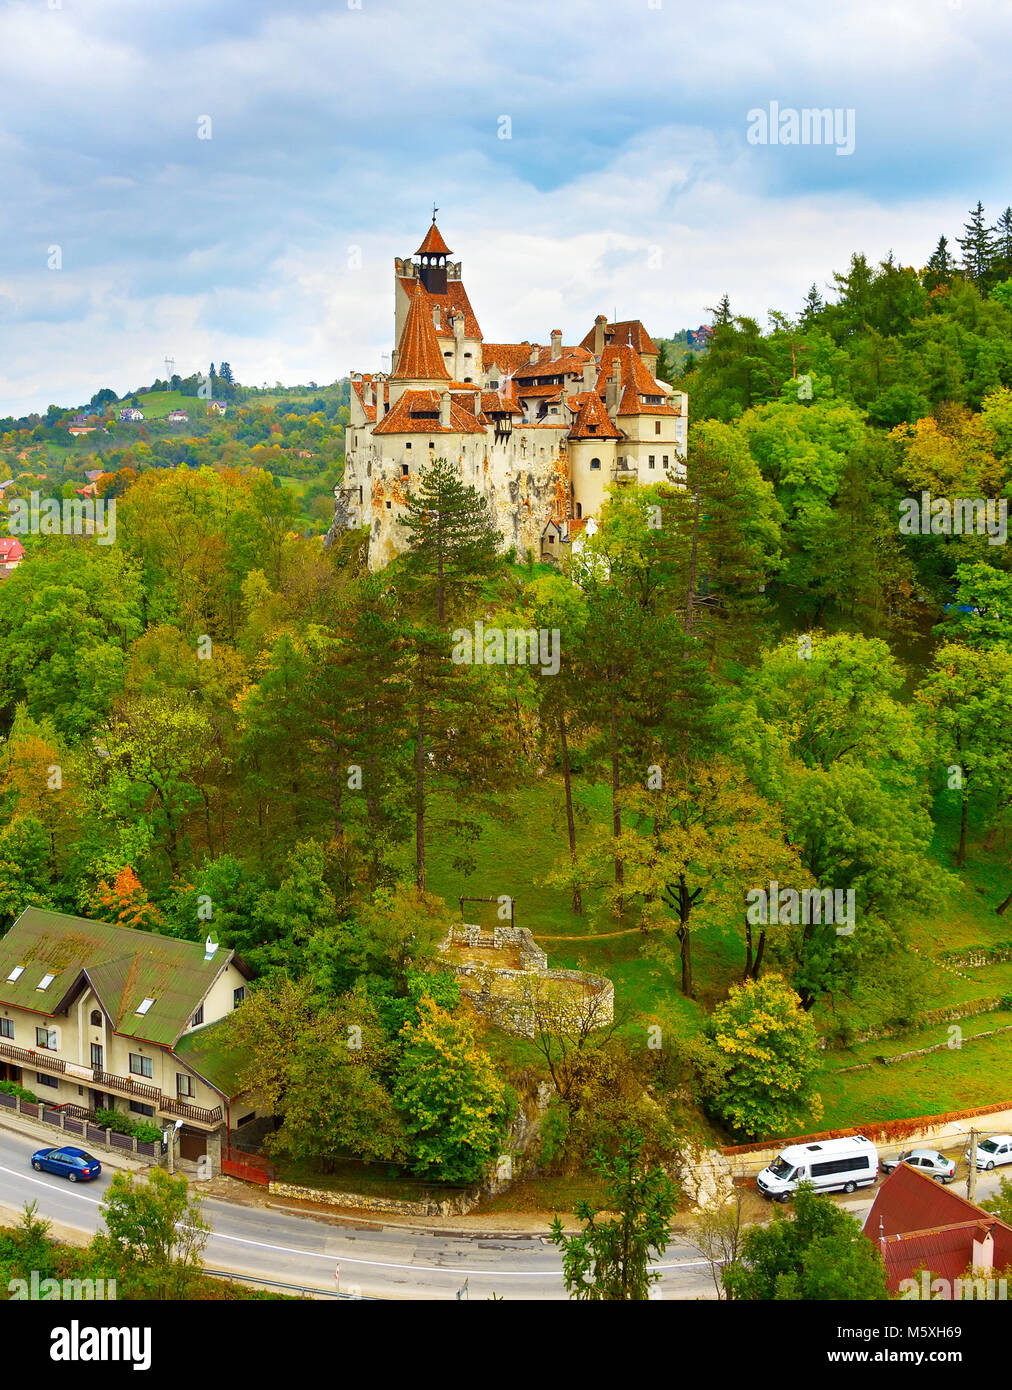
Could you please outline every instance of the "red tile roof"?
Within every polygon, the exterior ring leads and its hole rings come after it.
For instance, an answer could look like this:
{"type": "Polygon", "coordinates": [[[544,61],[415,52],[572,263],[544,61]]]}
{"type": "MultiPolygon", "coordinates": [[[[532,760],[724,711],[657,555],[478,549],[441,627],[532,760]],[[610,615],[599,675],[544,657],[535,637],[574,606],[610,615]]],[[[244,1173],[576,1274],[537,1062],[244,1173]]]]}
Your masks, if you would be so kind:
{"type": "Polygon", "coordinates": [[[569,432],[569,439],[620,439],[624,437],[621,431],[617,429],[610,419],[603,401],[596,391],[581,393],[578,413],[569,432]]]}
{"type": "Polygon", "coordinates": [[[414,433],[439,434],[484,433],[483,428],[470,409],[464,407],[456,396],[450,395],[450,425],[442,426],[439,419],[440,392],[407,389],[373,430],[374,435],[414,433]]]}
{"type": "Polygon", "coordinates": [[[529,363],[532,347],[531,343],[526,341],[518,344],[498,343],[483,343],[482,351],[483,361],[486,368],[493,363],[504,373],[511,371],[515,374],[518,370],[529,363]]]}
{"type": "Polygon", "coordinates": [[[552,360],[550,347],[540,348],[537,362],[533,363],[529,362],[530,352],[524,364],[516,367],[513,372],[517,379],[542,375],[581,375],[585,362],[593,360],[593,354],[580,347],[564,347],[559,357],[552,360]]]}
{"type": "Polygon", "coordinates": [[[24,549],[19,540],[13,537],[0,538],[0,562],[9,563],[20,560],[24,555],[24,549]]]}
{"type": "MultiPolygon", "coordinates": [[[[367,421],[376,421],[376,406],[366,400],[366,394],[372,395],[371,390],[367,392],[367,388],[372,386],[374,379],[371,374],[363,374],[360,380],[352,380],[352,387],[355,391],[366,417],[367,421]]],[[[382,398],[385,403],[389,398],[389,386],[385,379],[382,384],[382,398]]]]}
{"type": "MultiPolygon", "coordinates": [[[[659,355],[659,349],[647,333],[641,321],[633,320],[605,324],[605,345],[630,345],[640,354],[659,355]]],[[[594,345],[595,329],[592,328],[579,345],[593,351],[594,345]]]]}
{"type": "Polygon", "coordinates": [[[450,255],[450,249],[446,244],[438,228],[433,220],[422,243],[415,254],[420,255],[450,255]]]}
{"type": "Polygon", "coordinates": [[[639,394],[650,395],[663,395],[661,389],[644,365],[640,356],[635,348],[622,344],[605,348],[601,356],[597,388],[600,393],[604,392],[606,383],[613,373],[615,361],[621,361],[621,378],[623,386],[634,385],[639,394]]]}
{"type": "Polygon", "coordinates": [[[516,395],[521,398],[543,398],[548,399],[557,398],[562,395],[564,389],[562,385],[552,384],[533,386],[527,386],[520,382],[515,382],[516,395]]]}
{"type": "Polygon", "coordinates": [[[886,1238],[883,1253],[890,1290],[896,1291],[903,1279],[914,1278],[918,1270],[926,1267],[935,1276],[952,1280],[963,1275],[973,1262],[973,1239],[981,1239],[989,1227],[994,1240],[994,1266],[997,1271],[1012,1265],[1012,1227],[985,1212],[951,1190],[902,1162],[881,1184],[863,1229],[866,1236],[878,1243],[881,1235],[886,1238]]]}
{"type": "Polygon", "coordinates": [[[616,412],[617,417],[641,415],[658,416],[680,416],[681,412],[667,403],[667,399],[656,390],[650,394],[654,396],[660,396],[661,403],[646,403],[641,399],[641,395],[632,384],[625,386],[619,406],[616,412]]]}
{"type": "Polygon", "coordinates": [[[426,290],[421,282],[411,277],[399,277],[400,283],[408,294],[420,293],[424,298],[431,322],[433,307],[438,305],[440,309],[440,327],[435,330],[438,338],[453,340],[453,334],[450,325],[450,312],[455,310],[464,314],[464,337],[482,340],[481,330],[462,282],[458,280],[448,280],[446,294],[437,294],[426,290]]]}
{"type": "Polygon", "coordinates": [[[482,412],[489,414],[498,413],[503,414],[522,415],[522,409],[517,403],[515,398],[511,396],[504,396],[502,392],[483,390],[481,394],[482,400],[482,412]]]}
{"type": "Polygon", "coordinates": [[[438,341],[427,296],[421,286],[417,285],[411,299],[398,347],[398,361],[391,379],[402,380],[425,380],[448,381],[449,377],[438,341]]]}

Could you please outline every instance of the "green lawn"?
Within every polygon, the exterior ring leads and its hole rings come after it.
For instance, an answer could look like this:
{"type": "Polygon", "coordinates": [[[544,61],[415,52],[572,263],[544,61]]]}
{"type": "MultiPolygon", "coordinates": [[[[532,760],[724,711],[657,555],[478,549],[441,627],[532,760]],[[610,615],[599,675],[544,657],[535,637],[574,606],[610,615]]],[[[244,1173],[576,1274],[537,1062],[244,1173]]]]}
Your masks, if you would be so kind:
{"type": "MultiPolygon", "coordinates": [[[[195,417],[206,402],[192,396],[184,396],[180,391],[169,391],[145,392],[137,394],[138,407],[143,411],[146,421],[161,420],[173,410],[180,409],[195,417]]],[[[119,402],[115,408],[117,416],[119,410],[127,407],[133,400],[132,396],[119,402]]]]}

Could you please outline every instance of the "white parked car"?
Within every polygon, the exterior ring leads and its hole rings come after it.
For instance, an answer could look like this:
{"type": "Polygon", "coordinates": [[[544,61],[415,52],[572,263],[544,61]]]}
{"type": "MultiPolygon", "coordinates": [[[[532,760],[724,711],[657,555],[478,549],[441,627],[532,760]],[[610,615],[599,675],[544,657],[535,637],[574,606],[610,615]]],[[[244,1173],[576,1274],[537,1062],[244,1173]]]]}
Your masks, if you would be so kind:
{"type": "MultiPolygon", "coordinates": [[[[1003,1134],[986,1137],[976,1146],[976,1165],[978,1169],[990,1171],[997,1166],[1012,1163],[1012,1135],[1003,1134]]],[[[966,1155],[969,1161],[969,1150],[966,1155]]]]}
{"type": "Polygon", "coordinates": [[[898,1156],[883,1160],[881,1167],[890,1173],[903,1162],[943,1184],[947,1184],[954,1178],[957,1164],[936,1150],[924,1149],[914,1149],[901,1152],[898,1156]]]}
{"type": "Polygon", "coordinates": [[[786,1202],[802,1181],[810,1183],[816,1191],[841,1190],[851,1194],[858,1186],[871,1185],[877,1180],[879,1167],[877,1150],[864,1135],[846,1137],[786,1147],[770,1165],[759,1173],[756,1180],[759,1191],[766,1199],[786,1202]]]}

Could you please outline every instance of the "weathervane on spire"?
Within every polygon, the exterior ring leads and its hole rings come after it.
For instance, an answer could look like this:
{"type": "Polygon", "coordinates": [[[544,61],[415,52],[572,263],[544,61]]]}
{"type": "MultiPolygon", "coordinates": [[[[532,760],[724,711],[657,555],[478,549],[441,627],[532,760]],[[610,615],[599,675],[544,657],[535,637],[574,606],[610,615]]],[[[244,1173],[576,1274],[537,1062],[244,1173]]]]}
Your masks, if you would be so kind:
{"type": "Polygon", "coordinates": [[[436,219],[436,215],[439,209],[434,202],[433,206],[432,223],[435,224],[436,219]]]}

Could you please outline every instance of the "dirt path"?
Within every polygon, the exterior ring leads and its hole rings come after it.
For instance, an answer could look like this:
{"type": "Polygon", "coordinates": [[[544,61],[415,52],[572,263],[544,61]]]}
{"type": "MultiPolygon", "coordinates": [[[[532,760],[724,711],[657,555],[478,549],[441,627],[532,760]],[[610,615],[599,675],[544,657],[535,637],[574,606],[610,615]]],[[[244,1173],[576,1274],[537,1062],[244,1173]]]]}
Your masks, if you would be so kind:
{"type": "Polygon", "coordinates": [[[634,934],[645,935],[660,928],[646,928],[636,927],[608,933],[591,933],[572,935],[557,935],[532,932],[536,940],[563,941],[591,941],[617,938],[634,934]]]}

